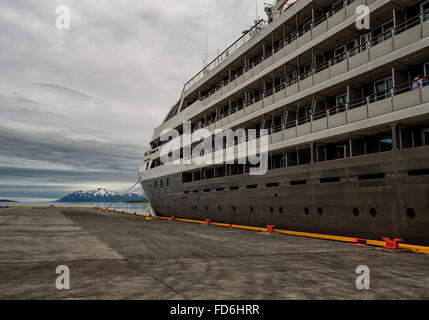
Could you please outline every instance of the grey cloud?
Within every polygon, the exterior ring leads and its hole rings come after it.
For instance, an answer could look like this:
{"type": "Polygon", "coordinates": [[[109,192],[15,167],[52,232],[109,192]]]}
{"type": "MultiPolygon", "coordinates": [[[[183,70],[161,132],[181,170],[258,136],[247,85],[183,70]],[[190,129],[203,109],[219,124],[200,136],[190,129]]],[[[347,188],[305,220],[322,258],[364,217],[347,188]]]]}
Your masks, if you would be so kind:
{"type": "MultiPolygon", "coordinates": [[[[159,125],[172,105],[178,100],[183,84],[202,68],[204,54],[206,13],[209,37],[209,57],[213,58],[218,49],[223,49],[252,24],[255,10],[254,5],[247,0],[212,1],[208,0],[167,1],[149,0],[108,0],[104,1],[64,0],[59,3],[55,0],[2,0],[0,5],[0,122],[0,198],[7,190],[8,183],[16,196],[20,189],[28,196],[32,189],[38,197],[50,197],[59,193],[54,190],[68,190],[70,186],[105,184],[124,189],[136,179],[136,170],[150,141],[154,127],[159,125]],[[71,31],[60,31],[55,28],[55,9],[58,4],[67,4],[71,11],[71,31]],[[58,189],[47,184],[55,183],[58,189]]],[[[262,12],[263,1],[259,1],[259,12],[262,12]]]]}

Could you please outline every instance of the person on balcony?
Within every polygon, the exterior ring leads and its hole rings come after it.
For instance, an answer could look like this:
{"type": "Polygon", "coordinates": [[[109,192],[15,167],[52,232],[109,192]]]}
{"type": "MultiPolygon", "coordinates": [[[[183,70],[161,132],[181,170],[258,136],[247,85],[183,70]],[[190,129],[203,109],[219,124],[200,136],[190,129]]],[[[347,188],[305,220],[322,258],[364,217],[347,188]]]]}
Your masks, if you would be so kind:
{"type": "Polygon", "coordinates": [[[421,86],[421,76],[419,73],[414,79],[412,85],[412,89],[415,90],[420,88],[421,86]]]}

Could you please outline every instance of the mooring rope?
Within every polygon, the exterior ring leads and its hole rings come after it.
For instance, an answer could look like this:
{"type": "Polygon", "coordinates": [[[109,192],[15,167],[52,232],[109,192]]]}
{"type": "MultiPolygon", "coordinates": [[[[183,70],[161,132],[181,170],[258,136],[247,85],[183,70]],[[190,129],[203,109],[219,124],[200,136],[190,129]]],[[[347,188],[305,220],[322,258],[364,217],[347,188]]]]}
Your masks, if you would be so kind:
{"type": "Polygon", "coordinates": [[[110,203],[108,207],[107,206],[106,210],[110,209],[110,207],[114,204],[118,202],[123,198],[124,198],[126,194],[136,187],[140,182],[140,180],[138,181],[129,189],[116,200],[110,203]]]}

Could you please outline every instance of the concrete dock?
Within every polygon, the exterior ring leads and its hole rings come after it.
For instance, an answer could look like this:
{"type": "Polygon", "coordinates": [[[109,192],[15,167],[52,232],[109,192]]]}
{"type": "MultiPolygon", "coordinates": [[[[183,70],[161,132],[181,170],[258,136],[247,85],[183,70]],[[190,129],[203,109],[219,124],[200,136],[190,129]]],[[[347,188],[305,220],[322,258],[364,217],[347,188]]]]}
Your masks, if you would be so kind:
{"type": "Polygon", "coordinates": [[[406,251],[394,252],[374,247],[360,247],[346,243],[242,230],[165,220],[147,220],[142,217],[102,212],[85,209],[35,208],[9,208],[0,210],[0,299],[217,299],[429,299],[429,255],[414,253],[406,251]],[[360,290],[356,289],[356,267],[366,265],[370,270],[370,290],[360,290]],[[58,290],[55,285],[58,276],[55,272],[58,265],[66,265],[70,270],[70,290],[58,290]]]}

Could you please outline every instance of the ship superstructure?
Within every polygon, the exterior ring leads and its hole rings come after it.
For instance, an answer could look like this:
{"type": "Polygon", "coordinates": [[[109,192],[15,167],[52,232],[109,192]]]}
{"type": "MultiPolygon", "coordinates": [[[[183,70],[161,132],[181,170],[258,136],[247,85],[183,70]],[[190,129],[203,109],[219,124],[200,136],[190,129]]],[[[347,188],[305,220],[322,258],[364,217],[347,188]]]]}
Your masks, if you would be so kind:
{"type": "MultiPolygon", "coordinates": [[[[154,130],[151,146],[139,171],[142,186],[155,212],[160,215],[202,219],[239,224],[262,226],[269,224],[283,229],[378,239],[382,237],[401,238],[411,243],[429,244],[429,163],[429,0],[299,0],[295,1],[278,1],[266,9],[268,20],[261,20],[187,83],[178,102],[169,110],[163,123],[154,130]],[[257,140],[268,139],[267,172],[262,175],[250,175],[253,164],[240,162],[207,164],[186,163],[197,144],[185,145],[183,136],[205,128],[214,135],[217,129],[255,129],[257,140]],[[181,141],[181,148],[172,157],[181,164],[167,164],[162,161],[163,148],[173,140],[181,141]],[[162,136],[171,129],[179,135],[163,142],[162,136]]],[[[238,153],[241,144],[248,142],[249,135],[225,143],[220,147],[238,153]]],[[[218,145],[212,152],[220,151],[218,145]]]]}

